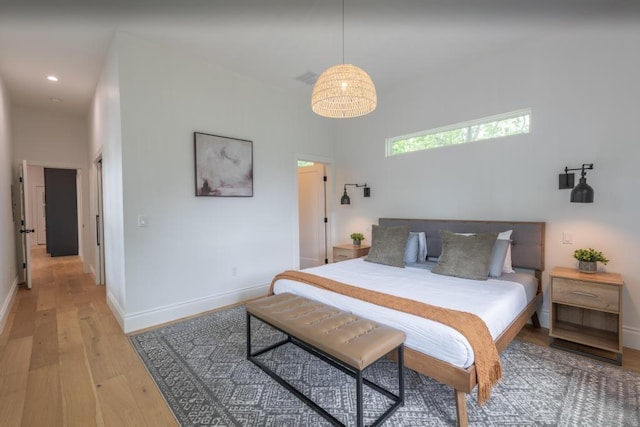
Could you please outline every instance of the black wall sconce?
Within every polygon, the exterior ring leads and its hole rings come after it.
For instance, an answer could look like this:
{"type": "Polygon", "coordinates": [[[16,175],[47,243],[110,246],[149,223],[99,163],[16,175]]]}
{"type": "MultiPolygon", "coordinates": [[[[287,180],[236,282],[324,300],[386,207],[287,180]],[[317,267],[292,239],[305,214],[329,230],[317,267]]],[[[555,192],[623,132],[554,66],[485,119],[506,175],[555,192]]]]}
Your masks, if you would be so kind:
{"type": "Polygon", "coordinates": [[[350,203],[350,198],[347,193],[346,186],[354,186],[357,188],[363,187],[364,191],[364,197],[370,197],[370,187],[368,187],[366,183],[364,184],[344,184],[344,192],[342,197],[341,198],[341,204],[344,205],[349,205],[350,203]]]}
{"type": "Polygon", "coordinates": [[[581,168],[571,168],[565,167],[564,174],[559,174],[559,189],[566,189],[573,188],[571,195],[570,201],[580,203],[593,203],[594,199],[594,189],[588,185],[586,181],[586,170],[594,170],[593,163],[589,164],[583,164],[581,168]],[[567,173],[570,171],[575,171],[580,169],[581,173],[581,177],[577,186],[574,187],[574,173],[567,173]]]}

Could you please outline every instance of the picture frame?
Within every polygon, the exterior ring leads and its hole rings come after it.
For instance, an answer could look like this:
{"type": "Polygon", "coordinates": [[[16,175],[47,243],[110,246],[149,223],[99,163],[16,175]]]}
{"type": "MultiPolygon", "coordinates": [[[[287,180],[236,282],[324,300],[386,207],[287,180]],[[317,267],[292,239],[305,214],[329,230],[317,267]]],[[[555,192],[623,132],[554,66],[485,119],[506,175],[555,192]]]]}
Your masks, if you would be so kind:
{"type": "Polygon", "coordinates": [[[195,172],[195,195],[210,197],[253,197],[253,141],[198,132],[194,132],[195,172]]]}

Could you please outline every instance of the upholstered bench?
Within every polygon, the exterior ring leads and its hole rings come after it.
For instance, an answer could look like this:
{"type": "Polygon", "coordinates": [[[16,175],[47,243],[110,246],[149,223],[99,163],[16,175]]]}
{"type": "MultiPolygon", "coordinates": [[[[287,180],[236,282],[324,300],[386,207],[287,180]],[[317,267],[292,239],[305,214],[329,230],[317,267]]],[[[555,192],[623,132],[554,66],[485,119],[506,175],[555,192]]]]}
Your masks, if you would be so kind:
{"type": "Polygon", "coordinates": [[[388,397],[394,403],[371,425],[377,425],[383,422],[404,403],[403,355],[405,336],[403,332],[354,315],[315,301],[288,293],[284,293],[252,301],[246,305],[247,321],[247,358],[329,421],[336,425],[345,425],[278,375],[256,357],[285,344],[291,343],[309,352],[356,379],[357,415],[357,426],[363,426],[363,383],[388,397]],[[394,350],[397,350],[399,391],[397,395],[364,378],[362,373],[367,367],[394,350]],[[258,351],[252,353],[251,336],[251,317],[254,317],[287,335],[286,339],[258,351]]]}

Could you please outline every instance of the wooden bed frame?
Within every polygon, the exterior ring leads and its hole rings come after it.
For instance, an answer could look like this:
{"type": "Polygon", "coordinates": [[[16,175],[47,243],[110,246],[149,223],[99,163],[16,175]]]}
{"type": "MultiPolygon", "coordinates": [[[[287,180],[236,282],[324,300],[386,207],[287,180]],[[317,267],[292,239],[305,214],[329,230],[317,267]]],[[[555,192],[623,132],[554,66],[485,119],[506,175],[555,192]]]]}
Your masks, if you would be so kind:
{"type": "MultiPolygon", "coordinates": [[[[501,335],[495,341],[498,351],[503,351],[516,336],[530,318],[535,328],[540,327],[537,311],[542,302],[541,277],[544,265],[545,222],[474,221],[462,220],[436,220],[380,218],[378,224],[388,226],[409,225],[412,231],[425,231],[427,238],[428,256],[439,256],[441,251],[439,230],[447,230],[455,232],[500,232],[512,229],[512,266],[533,270],[538,281],[538,289],[535,297],[501,335]]],[[[463,369],[406,347],[405,352],[405,366],[433,379],[454,389],[457,419],[460,426],[468,426],[468,417],[466,401],[466,394],[471,393],[476,385],[475,365],[463,369]]]]}

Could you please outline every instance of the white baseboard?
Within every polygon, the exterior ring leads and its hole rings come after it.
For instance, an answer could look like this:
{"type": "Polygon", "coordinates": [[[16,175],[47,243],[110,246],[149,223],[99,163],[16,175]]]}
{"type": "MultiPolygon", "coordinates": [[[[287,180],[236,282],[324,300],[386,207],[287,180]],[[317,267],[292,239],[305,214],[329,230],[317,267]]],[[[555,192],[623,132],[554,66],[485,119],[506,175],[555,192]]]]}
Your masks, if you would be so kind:
{"type": "MultiPolygon", "coordinates": [[[[269,287],[268,283],[246,288],[234,291],[180,303],[122,316],[122,324],[118,317],[122,311],[117,314],[114,312],[125,333],[127,333],[183,318],[226,306],[242,302],[251,299],[267,295],[269,287]]],[[[114,309],[110,301],[109,305],[114,309]]]]}
{"type": "Polygon", "coordinates": [[[0,308],[0,334],[2,334],[6,325],[12,304],[16,294],[19,281],[18,277],[15,277],[13,282],[11,286],[10,285],[10,290],[7,296],[3,302],[0,308]]]}
{"type": "Polygon", "coordinates": [[[113,297],[113,295],[109,292],[107,286],[107,294],[106,296],[107,300],[107,304],[110,308],[113,314],[121,328],[126,332],[124,318],[125,318],[124,311],[118,303],[113,297]]]}
{"type": "Polygon", "coordinates": [[[93,280],[93,282],[97,284],[97,282],[96,273],[94,268],[93,265],[89,265],[89,273],[93,280]]]}
{"type": "Polygon", "coordinates": [[[547,309],[543,309],[539,311],[538,316],[540,323],[543,328],[549,328],[549,325],[550,313],[547,309]]]}
{"type": "Polygon", "coordinates": [[[640,329],[636,328],[628,327],[623,327],[623,346],[629,348],[640,350],[640,329]]]}

